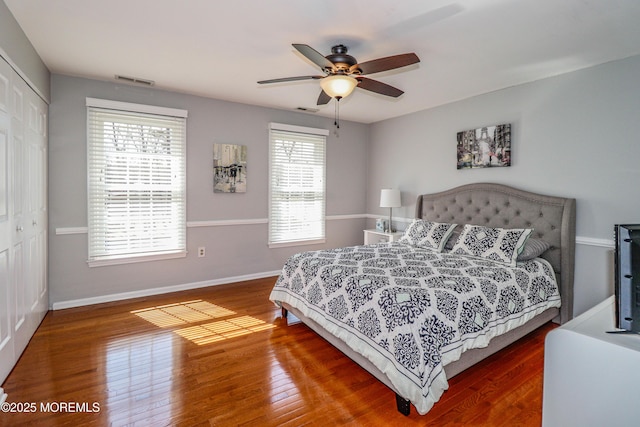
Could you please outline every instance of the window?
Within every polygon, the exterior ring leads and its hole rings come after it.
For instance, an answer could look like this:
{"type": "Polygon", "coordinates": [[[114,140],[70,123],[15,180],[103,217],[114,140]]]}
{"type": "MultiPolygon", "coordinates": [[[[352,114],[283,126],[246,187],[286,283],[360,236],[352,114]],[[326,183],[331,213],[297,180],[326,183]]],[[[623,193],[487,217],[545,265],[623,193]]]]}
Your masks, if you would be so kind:
{"type": "Polygon", "coordinates": [[[327,130],[270,123],[270,172],[269,247],[287,246],[299,244],[322,243],[325,238],[325,150],[327,130]]]}
{"type": "Polygon", "coordinates": [[[88,205],[89,265],[94,266],[186,256],[186,111],[87,98],[88,178],[88,205]]]}

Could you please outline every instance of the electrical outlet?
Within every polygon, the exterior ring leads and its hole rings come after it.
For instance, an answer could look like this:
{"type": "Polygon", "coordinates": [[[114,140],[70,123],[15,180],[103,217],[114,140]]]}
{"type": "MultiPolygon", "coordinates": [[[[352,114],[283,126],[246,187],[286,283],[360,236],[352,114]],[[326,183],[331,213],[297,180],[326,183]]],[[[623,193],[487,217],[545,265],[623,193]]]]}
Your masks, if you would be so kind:
{"type": "Polygon", "coordinates": [[[199,247],[198,250],[198,257],[205,257],[206,253],[206,251],[205,247],[199,247]]]}

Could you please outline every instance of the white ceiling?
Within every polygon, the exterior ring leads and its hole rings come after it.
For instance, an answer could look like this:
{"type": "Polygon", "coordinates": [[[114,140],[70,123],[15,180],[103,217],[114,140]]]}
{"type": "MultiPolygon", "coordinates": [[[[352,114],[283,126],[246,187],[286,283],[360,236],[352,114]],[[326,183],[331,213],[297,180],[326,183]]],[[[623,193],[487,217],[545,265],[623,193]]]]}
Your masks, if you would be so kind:
{"type": "MultiPolygon", "coordinates": [[[[307,44],[326,55],[334,44],[347,44],[350,53],[361,62],[396,54],[414,52],[421,58],[420,64],[367,76],[404,90],[406,94],[394,99],[359,89],[339,103],[341,119],[371,123],[515,85],[634,55],[640,54],[640,0],[232,0],[4,0],[51,72],[113,81],[115,74],[156,81],[156,87],[225,100],[290,110],[300,107],[314,108],[320,90],[318,80],[313,80],[258,86],[257,80],[318,74],[319,69],[295,50],[291,43],[307,44]]],[[[333,101],[314,114],[334,117],[333,101]]]]}

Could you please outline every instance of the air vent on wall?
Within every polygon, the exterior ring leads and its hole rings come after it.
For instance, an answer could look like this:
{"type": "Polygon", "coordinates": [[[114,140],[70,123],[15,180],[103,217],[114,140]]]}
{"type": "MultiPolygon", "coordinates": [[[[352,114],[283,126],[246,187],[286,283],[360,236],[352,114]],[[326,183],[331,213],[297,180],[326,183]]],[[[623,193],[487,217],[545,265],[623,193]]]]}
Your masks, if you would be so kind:
{"type": "Polygon", "coordinates": [[[154,86],[155,82],[154,81],[140,78],[124,76],[120,75],[115,75],[115,79],[118,80],[134,84],[137,84],[147,86],[154,86]]]}

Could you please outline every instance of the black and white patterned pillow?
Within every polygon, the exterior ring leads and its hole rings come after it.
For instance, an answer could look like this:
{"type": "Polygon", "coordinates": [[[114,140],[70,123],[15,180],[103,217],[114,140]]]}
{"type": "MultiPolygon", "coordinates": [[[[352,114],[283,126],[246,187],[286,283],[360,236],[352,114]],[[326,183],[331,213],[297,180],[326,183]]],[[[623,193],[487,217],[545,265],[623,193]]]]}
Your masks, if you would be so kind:
{"type": "Polygon", "coordinates": [[[517,257],[522,250],[533,229],[505,229],[471,225],[467,224],[463,229],[460,236],[451,251],[452,254],[467,255],[507,264],[511,266],[515,266],[517,257]]]}
{"type": "Polygon", "coordinates": [[[419,219],[415,219],[408,227],[399,241],[417,247],[422,248],[431,249],[437,252],[441,252],[450,235],[453,231],[457,224],[440,223],[427,221],[419,219]]]}

